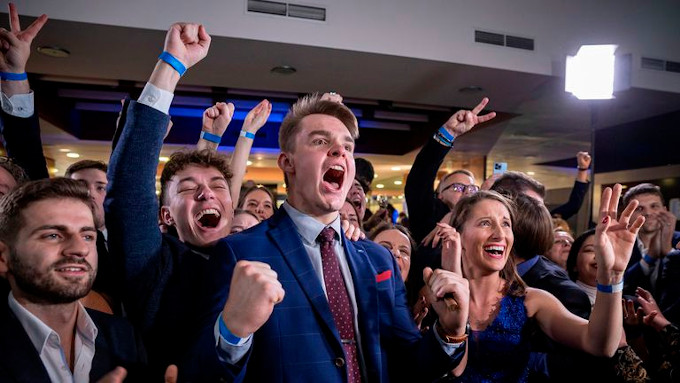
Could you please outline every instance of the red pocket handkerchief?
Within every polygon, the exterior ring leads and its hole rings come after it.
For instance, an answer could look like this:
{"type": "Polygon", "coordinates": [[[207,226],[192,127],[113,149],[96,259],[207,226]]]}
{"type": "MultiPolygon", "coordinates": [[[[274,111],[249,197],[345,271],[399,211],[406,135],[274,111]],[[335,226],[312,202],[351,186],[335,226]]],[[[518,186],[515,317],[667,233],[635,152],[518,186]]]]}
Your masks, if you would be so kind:
{"type": "Polygon", "coordinates": [[[391,270],[388,270],[376,275],[376,282],[382,282],[391,278],[392,272],[391,270]]]}

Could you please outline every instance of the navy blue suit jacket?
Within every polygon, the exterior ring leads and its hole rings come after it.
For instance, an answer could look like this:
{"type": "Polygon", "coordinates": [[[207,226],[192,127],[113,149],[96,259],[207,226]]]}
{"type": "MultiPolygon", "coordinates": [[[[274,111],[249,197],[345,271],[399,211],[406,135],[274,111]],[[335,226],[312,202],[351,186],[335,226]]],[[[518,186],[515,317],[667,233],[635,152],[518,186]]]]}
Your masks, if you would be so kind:
{"type": "MultiPolygon", "coordinates": [[[[226,299],[230,282],[230,268],[239,260],[259,261],[269,264],[276,272],[285,292],[285,299],[275,306],[271,317],[254,335],[252,348],[246,360],[238,366],[230,366],[234,379],[252,382],[305,382],[309,381],[346,382],[346,368],[342,346],[325,294],[307,253],[292,221],[284,209],[280,209],[272,218],[242,233],[230,236],[219,242],[214,255],[222,260],[223,270],[213,269],[218,274],[210,279],[219,283],[217,289],[223,303],[226,299]]],[[[358,312],[358,325],[367,381],[376,382],[399,381],[433,381],[457,365],[463,354],[462,348],[451,357],[444,353],[432,330],[421,336],[412,319],[406,303],[404,284],[400,278],[398,268],[392,256],[382,247],[370,241],[350,242],[343,237],[343,244],[353,279],[358,312]]],[[[213,313],[215,320],[223,308],[219,304],[213,313]]],[[[210,326],[208,338],[213,334],[210,326]]]]}

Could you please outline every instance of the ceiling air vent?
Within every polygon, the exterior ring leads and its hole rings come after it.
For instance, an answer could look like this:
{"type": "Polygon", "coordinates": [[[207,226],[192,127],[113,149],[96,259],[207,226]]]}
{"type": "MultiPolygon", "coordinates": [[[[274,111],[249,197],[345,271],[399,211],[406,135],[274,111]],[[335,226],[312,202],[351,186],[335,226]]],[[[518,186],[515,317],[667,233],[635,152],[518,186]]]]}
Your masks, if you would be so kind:
{"type": "Polygon", "coordinates": [[[288,16],[293,17],[313,20],[322,21],[326,21],[326,9],[318,7],[305,6],[293,4],[288,4],[288,16]]]}
{"type": "Polygon", "coordinates": [[[247,5],[248,11],[252,12],[269,14],[282,16],[286,16],[287,12],[287,4],[285,3],[270,1],[252,0],[248,0],[247,5]]]}
{"type": "Polygon", "coordinates": [[[680,73],[680,62],[668,61],[661,59],[650,58],[646,57],[641,57],[641,66],[643,69],[647,69],[661,71],[665,71],[675,73],[680,73]]]}
{"type": "Polygon", "coordinates": [[[504,46],[508,47],[534,51],[534,40],[532,39],[484,31],[476,30],[475,33],[475,42],[500,46],[504,46]]]}
{"type": "Polygon", "coordinates": [[[476,30],[475,33],[475,42],[503,46],[505,45],[505,35],[489,32],[480,31],[476,30]]]}
{"type": "Polygon", "coordinates": [[[250,12],[260,13],[287,17],[319,21],[326,21],[326,8],[307,6],[282,2],[258,0],[247,0],[247,10],[250,12]]]}
{"type": "Polygon", "coordinates": [[[515,36],[507,35],[506,38],[506,46],[509,47],[528,50],[534,51],[534,40],[532,39],[519,37],[515,36]]]}

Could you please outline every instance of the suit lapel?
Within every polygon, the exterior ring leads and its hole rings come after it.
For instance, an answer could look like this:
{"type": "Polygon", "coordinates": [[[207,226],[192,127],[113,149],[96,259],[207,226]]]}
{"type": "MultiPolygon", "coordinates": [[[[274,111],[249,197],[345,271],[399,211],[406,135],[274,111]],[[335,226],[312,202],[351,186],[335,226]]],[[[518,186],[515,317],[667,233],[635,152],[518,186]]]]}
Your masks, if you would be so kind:
{"type": "Polygon", "coordinates": [[[314,310],[322,319],[329,331],[331,331],[336,339],[339,346],[340,344],[340,338],[332,316],[328,302],[315,271],[298,234],[294,224],[287,214],[284,209],[280,209],[274,217],[272,221],[272,227],[268,233],[270,237],[279,249],[283,257],[297,281],[299,285],[311,303],[314,310]]]}
{"type": "Polygon", "coordinates": [[[37,351],[34,347],[25,331],[18,320],[8,307],[7,312],[2,320],[0,320],[0,364],[5,364],[1,369],[7,371],[13,379],[12,381],[23,382],[38,382],[49,381],[49,376],[41,360],[37,351]]]}

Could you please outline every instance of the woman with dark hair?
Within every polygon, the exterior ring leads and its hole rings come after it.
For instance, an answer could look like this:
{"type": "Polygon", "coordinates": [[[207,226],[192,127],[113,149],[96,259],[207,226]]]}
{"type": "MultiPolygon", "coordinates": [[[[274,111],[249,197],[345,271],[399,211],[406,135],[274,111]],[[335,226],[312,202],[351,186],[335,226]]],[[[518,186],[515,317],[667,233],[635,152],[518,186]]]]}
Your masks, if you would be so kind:
{"type": "MultiPolygon", "coordinates": [[[[615,219],[622,186],[618,184],[614,189],[606,188],[603,193],[597,234],[598,290],[598,299],[589,321],[572,314],[552,295],[542,290],[527,287],[517,274],[511,254],[514,242],[513,226],[515,217],[514,207],[508,199],[495,192],[483,191],[460,200],[454,209],[452,227],[441,223],[436,237],[443,241],[442,264],[445,269],[460,273],[469,283],[470,297],[452,297],[456,300],[469,300],[469,318],[470,330],[467,339],[468,353],[453,373],[464,381],[526,381],[528,374],[529,350],[529,335],[535,323],[549,337],[559,343],[594,355],[611,356],[615,353],[621,337],[622,308],[620,304],[622,279],[637,232],[644,221],[641,217],[629,225],[630,217],[637,204],[633,202],[622,212],[620,222],[615,219]]],[[[444,296],[431,296],[429,300],[444,299],[444,296]]],[[[433,271],[426,268],[424,275],[429,277],[433,271]]],[[[457,309],[454,302],[450,309],[457,309]]]]}
{"type": "Polygon", "coordinates": [[[384,222],[373,229],[369,235],[369,239],[383,246],[389,250],[397,261],[403,281],[407,281],[410,268],[411,256],[415,251],[415,243],[411,236],[410,231],[401,225],[384,222]]]}
{"type": "Polygon", "coordinates": [[[245,190],[245,191],[241,193],[241,198],[239,202],[238,208],[252,212],[254,214],[262,221],[271,217],[277,210],[275,197],[271,190],[263,186],[255,186],[245,190]]]}
{"type": "Polygon", "coordinates": [[[570,277],[588,296],[592,306],[594,305],[597,291],[597,284],[596,280],[597,272],[597,263],[595,257],[595,230],[591,229],[584,232],[575,240],[569,252],[566,265],[570,277]]]}

